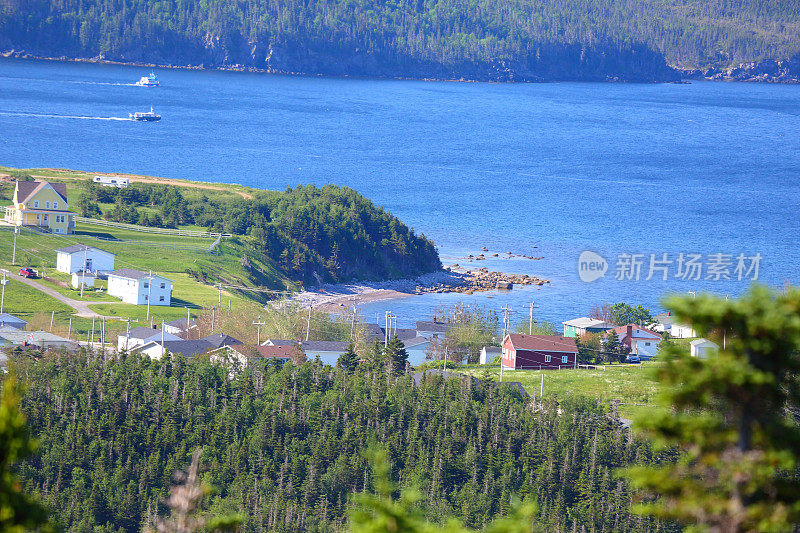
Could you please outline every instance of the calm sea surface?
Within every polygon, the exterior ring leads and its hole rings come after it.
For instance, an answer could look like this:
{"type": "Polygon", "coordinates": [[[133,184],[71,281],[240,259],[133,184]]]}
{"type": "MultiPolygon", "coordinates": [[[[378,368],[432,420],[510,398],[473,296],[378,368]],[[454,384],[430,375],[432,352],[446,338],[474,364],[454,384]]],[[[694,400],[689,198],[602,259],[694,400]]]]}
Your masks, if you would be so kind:
{"type": "Polygon", "coordinates": [[[364,305],[366,317],[392,309],[404,326],[442,306],[461,301],[478,303],[494,309],[510,304],[518,321],[528,316],[525,307],[535,298],[537,318],[560,321],[587,314],[593,304],[601,301],[643,303],[657,309],[664,293],[707,290],[735,296],[750,282],[736,280],[736,256],[761,254],[759,280],[772,285],[800,281],[800,86],[694,83],[689,85],[555,84],[488,84],[305,78],[221,72],[157,70],[163,87],[151,89],[129,85],[148,72],[146,68],[0,60],[0,164],[18,167],[64,167],[87,170],[126,172],[234,183],[275,190],[304,183],[334,183],[353,187],[435,241],[445,262],[468,264],[463,257],[486,246],[490,260],[469,265],[535,274],[553,280],[550,286],[476,295],[428,295],[364,305]],[[598,252],[608,261],[608,273],[593,283],[579,281],[577,259],[583,250],[598,252]],[[701,253],[701,280],[676,278],[678,254],[701,253]],[[620,254],[642,254],[640,279],[615,280],[620,254]],[[733,255],[727,269],[732,281],[705,279],[713,262],[723,271],[727,260],[713,261],[712,254],[733,255]],[[129,112],[148,110],[151,104],[164,118],[157,124],[124,120],[129,112]],[[667,253],[667,281],[660,269],[648,280],[651,253],[659,260],[667,253]],[[491,259],[510,251],[545,259],[491,259]]]}

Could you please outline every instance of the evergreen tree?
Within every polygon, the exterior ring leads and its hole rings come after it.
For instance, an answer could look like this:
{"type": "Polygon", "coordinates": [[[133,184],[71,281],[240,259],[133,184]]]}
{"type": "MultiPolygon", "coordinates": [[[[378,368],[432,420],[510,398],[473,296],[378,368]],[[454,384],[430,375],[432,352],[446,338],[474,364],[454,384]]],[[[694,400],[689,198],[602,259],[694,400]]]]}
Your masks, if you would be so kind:
{"type": "Polygon", "coordinates": [[[400,373],[404,373],[405,371],[408,359],[408,354],[402,341],[395,335],[389,341],[384,350],[386,356],[387,362],[390,366],[393,372],[400,373]]]}
{"type": "Polygon", "coordinates": [[[796,416],[800,402],[800,290],[794,289],[778,295],[763,287],[755,286],[741,299],[730,301],[707,295],[698,298],[676,297],[669,299],[666,304],[680,321],[690,324],[701,335],[713,339],[722,349],[705,359],[690,357],[686,350],[674,345],[665,350],[666,363],[656,371],[662,386],[663,403],[671,407],[670,411],[650,412],[638,422],[640,427],[662,444],[681,447],[682,455],[676,463],[628,469],[628,474],[635,486],[653,493],[657,499],[643,507],[644,512],[694,525],[703,530],[734,532],[743,531],[792,531],[800,519],[800,428],[796,416]]]}
{"type": "Polygon", "coordinates": [[[358,357],[355,351],[354,346],[352,342],[349,342],[346,351],[340,356],[337,362],[337,366],[347,372],[351,372],[355,370],[358,364],[358,357]]]}

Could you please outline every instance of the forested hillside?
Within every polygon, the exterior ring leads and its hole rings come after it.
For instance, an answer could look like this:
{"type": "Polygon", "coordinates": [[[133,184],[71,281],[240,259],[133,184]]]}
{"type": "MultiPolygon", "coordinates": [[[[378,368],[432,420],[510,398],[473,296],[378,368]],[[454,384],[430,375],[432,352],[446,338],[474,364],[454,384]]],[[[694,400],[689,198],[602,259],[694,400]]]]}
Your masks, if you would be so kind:
{"type": "Polygon", "coordinates": [[[289,279],[313,283],[337,281],[389,279],[418,276],[442,268],[434,244],[422,235],[418,235],[394,216],[350,188],[327,185],[320,188],[313,186],[300,186],[282,191],[254,191],[247,199],[236,195],[216,195],[210,191],[199,193],[190,189],[166,185],[134,183],[125,189],[99,187],[86,179],[76,205],[79,215],[119,222],[161,227],[175,227],[189,224],[235,235],[246,246],[250,256],[273,262],[289,279]]]}
{"type": "Polygon", "coordinates": [[[181,65],[231,66],[238,65],[272,71],[317,74],[515,80],[583,79],[668,80],[678,77],[664,62],[683,68],[725,67],[747,61],[790,58],[800,51],[800,1],[769,0],[545,0],[346,0],[247,0],[8,0],[0,3],[0,50],[16,50],[40,56],[99,57],[111,60],[181,65]]]}
{"type": "Polygon", "coordinates": [[[560,404],[548,403],[535,410],[510,389],[431,377],[417,388],[409,376],[362,363],[354,373],[310,363],[255,367],[230,380],[225,369],[200,360],[168,359],[157,361],[131,355],[104,361],[98,356],[50,354],[37,362],[18,355],[12,369],[28,389],[22,405],[41,451],[21,466],[25,492],[37,495],[57,520],[76,531],[139,531],[162,507],[171,473],[188,465],[193,449],[203,446],[204,479],[217,489],[210,509],[219,514],[240,510],[247,516],[242,531],[332,531],[343,524],[352,493],[373,489],[364,451],[375,442],[387,448],[392,478],[403,486],[417,486],[424,498],[420,504],[431,521],[453,516],[476,528],[507,511],[513,496],[537,498],[542,529],[546,531],[670,531],[676,529],[630,513],[631,493],[626,482],[615,476],[616,467],[654,461],[649,445],[635,438],[594,401],[577,399],[560,404]]]}

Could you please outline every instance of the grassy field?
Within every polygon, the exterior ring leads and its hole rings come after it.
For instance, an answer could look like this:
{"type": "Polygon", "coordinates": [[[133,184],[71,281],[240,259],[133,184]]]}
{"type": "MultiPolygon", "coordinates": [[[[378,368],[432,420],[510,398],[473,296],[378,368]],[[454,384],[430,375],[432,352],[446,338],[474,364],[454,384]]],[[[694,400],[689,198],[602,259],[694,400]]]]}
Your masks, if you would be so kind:
{"type": "MultiPolygon", "coordinates": [[[[538,397],[542,386],[542,375],[544,375],[544,397],[553,396],[560,399],[572,394],[577,394],[595,397],[608,404],[613,400],[619,400],[621,417],[632,418],[657,406],[656,401],[657,384],[650,375],[651,371],[658,363],[650,362],[639,365],[605,365],[605,370],[597,369],[552,370],[536,371],[503,371],[503,381],[519,381],[529,393],[538,397]]],[[[499,368],[488,369],[480,366],[469,366],[458,371],[471,374],[478,378],[485,378],[499,381],[499,368]]]]}

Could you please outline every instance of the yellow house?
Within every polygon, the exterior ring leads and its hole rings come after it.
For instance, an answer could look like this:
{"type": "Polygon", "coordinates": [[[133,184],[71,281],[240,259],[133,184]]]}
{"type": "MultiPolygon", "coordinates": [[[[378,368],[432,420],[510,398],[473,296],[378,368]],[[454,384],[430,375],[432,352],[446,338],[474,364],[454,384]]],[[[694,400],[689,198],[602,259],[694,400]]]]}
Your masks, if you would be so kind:
{"type": "Polygon", "coordinates": [[[5,221],[16,226],[35,226],[41,229],[46,229],[58,234],[72,233],[76,223],[76,214],[70,211],[67,201],[67,191],[66,184],[40,181],[17,181],[12,205],[5,208],[5,221]]]}

